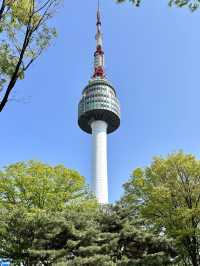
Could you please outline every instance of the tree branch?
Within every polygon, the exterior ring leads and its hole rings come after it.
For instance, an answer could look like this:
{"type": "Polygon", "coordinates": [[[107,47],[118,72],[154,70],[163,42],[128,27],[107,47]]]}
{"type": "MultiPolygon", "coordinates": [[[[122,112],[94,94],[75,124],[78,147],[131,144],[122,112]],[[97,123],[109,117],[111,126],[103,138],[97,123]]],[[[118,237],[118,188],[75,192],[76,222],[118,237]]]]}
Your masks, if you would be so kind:
{"type": "Polygon", "coordinates": [[[23,60],[24,54],[29,43],[31,36],[32,32],[30,26],[32,16],[30,16],[28,25],[27,26],[26,32],[22,48],[17,65],[16,64],[15,70],[8,85],[5,93],[1,102],[0,103],[0,111],[1,113],[6,104],[8,100],[10,94],[15,85],[18,78],[19,71],[23,60]]]}
{"type": "MultiPolygon", "coordinates": [[[[51,9],[56,1],[57,0],[47,0],[43,1],[38,9],[36,9],[35,0],[31,0],[30,13],[29,11],[27,15],[28,19],[28,23],[24,23],[24,27],[25,31],[23,34],[22,45],[18,45],[14,37],[13,37],[12,41],[14,46],[16,50],[19,54],[17,58],[17,63],[13,66],[14,70],[10,75],[8,83],[5,87],[5,89],[2,93],[2,97],[0,99],[0,111],[1,113],[5,106],[8,101],[10,94],[14,87],[20,75],[21,71],[25,72],[35,60],[41,53],[40,49],[37,54],[30,57],[28,62],[25,63],[24,61],[26,57],[26,52],[30,45],[33,39],[32,38],[37,32],[39,28],[43,27],[46,22],[51,16],[51,9]],[[39,16],[33,17],[37,12],[39,16]]],[[[2,5],[0,11],[5,14],[5,8],[7,7],[6,0],[2,0],[2,5]]],[[[21,35],[20,38],[21,40],[21,35]]]]}
{"type": "Polygon", "coordinates": [[[42,16],[41,14],[41,17],[37,24],[33,29],[32,31],[34,32],[37,31],[37,30],[41,25],[45,19],[45,18],[47,15],[49,10],[53,4],[53,2],[50,2],[50,3],[43,14],[42,16]]]}
{"type": "Polygon", "coordinates": [[[3,13],[5,9],[6,4],[5,6],[5,4],[6,0],[3,0],[2,3],[0,10],[0,22],[3,16],[3,13]]]}
{"type": "Polygon", "coordinates": [[[38,7],[40,8],[35,11],[34,10],[34,14],[38,13],[46,7],[49,3],[50,2],[53,0],[48,0],[40,7],[38,7]]]}

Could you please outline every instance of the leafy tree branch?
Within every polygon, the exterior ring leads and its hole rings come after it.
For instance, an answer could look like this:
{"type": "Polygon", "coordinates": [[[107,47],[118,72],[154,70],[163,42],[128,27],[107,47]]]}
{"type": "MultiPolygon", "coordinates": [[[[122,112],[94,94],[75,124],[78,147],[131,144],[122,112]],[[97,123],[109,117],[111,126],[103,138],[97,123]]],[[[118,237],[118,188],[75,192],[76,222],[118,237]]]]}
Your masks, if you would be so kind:
{"type": "MultiPolygon", "coordinates": [[[[191,11],[194,11],[198,9],[200,5],[200,1],[198,0],[168,0],[168,4],[170,7],[175,6],[180,8],[184,7],[188,7],[191,11]]],[[[138,7],[146,0],[117,0],[118,3],[120,3],[128,1],[130,2],[137,7],[138,7]]]]}
{"type": "Polygon", "coordinates": [[[57,36],[55,28],[49,27],[48,24],[49,19],[53,16],[60,3],[60,0],[47,0],[43,1],[35,0],[14,0],[16,1],[8,0],[2,1],[0,17],[0,52],[0,112],[4,109],[15,86],[17,81],[25,78],[25,73],[34,61],[41,55],[43,51],[47,49],[53,38],[57,36]]]}

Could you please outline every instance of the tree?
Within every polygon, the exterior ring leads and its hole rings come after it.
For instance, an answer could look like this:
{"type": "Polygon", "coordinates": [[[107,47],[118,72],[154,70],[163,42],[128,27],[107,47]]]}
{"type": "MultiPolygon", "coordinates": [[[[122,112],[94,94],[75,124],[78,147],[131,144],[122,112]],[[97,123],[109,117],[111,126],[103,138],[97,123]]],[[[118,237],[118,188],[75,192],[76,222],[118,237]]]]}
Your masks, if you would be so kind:
{"type": "Polygon", "coordinates": [[[177,255],[175,250],[172,248],[170,243],[165,238],[148,233],[145,229],[138,225],[138,220],[130,220],[128,216],[124,216],[124,209],[119,204],[114,207],[110,206],[105,206],[99,210],[98,215],[94,217],[93,227],[87,227],[86,234],[80,235],[76,242],[73,242],[72,249],[74,256],[66,265],[71,266],[77,266],[81,265],[90,266],[125,266],[132,265],[130,266],[168,265],[172,263],[173,259],[177,255]]]}
{"type": "MultiPolygon", "coordinates": [[[[191,11],[195,11],[198,7],[199,9],[200,4],[199,0],[168,0],[169,7],[170,6],[174,6],[174,5],[180,8],[184,7],[188,7],[191,11]]],[[[129,0],[129,2],[130,2],[136,6],[139,7],[140,5],[143,1],[141,0],[129,0]]],[[[118,3],[121,3],[127,1],[125,0],[117,0],[118,3]]]]}
{"type": "Polygon", "coordinates": [[[17,80],[24,79],[26,71],[31,65],[49,45],[52,39],[56,36],[56,32],[55,28],[48,26],[49,19],[53,16],[61,0],[0,0],[0,78],[0,112],[4,109],[16,84],[17,80]]]}
{"type": "Polygon", "coordinates": [[[74,171],[66,168],[60,165],[53,167],[37,162],[32,161],[25,163],[23,162],[8,166],[4,170],[0,172],[0,257],[10,259],[17,265],[37,265],[41,263],[44,265],[51,265],[57,261],[67,249],[63,246],[61,250],[62,236],[64,233],[66,241],[73,237],[74,224],[73,223],[74,212],[78,214],[87,215],[84,213],[94,213],[97,207],[96,202],[86,188],[84,178],[74,171]]]}
{"type": "Polygon", "coordinates": [[[182,265],[191,265],[195,266],[200,265],[200,161],[193,156],[180,152],[169,155],[167,158],[158,157],[154,158],[152,164],[144,169],[136,169],[133,173],[132,177],[129,182],[125,184],[125,193],[122,201],[127,205],[130,210],[132,208],[137,210],[137,213],[147,220],[151,229],[174,239],[182,257],[182,265]]]}

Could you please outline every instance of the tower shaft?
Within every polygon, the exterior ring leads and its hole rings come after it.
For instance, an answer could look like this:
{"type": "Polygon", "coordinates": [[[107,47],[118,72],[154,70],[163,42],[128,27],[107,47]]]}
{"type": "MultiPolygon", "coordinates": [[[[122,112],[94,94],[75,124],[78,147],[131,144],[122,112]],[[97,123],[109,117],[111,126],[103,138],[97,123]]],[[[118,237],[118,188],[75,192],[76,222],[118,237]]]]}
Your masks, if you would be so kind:
{"type": "Polygon", "coordinates": [[[92,133],[92,172],[93,182],[92,189],[96,196],[99,203],[102,204],[107,204],[108,202],[108,187],[107,166],[107,130],[108,124],[105,122],[100,120],[96,120],[91,123],[92,133]]]}

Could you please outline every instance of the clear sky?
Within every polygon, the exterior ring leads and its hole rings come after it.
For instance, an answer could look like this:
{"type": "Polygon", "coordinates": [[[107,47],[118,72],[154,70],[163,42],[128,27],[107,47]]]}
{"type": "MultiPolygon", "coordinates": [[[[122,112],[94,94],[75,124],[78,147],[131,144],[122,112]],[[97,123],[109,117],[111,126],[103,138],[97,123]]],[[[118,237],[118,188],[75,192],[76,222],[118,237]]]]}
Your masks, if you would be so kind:
{"type": "MultiPolygon", "coordinates": [[[[114,0],[101,0],[107,75],[115,87],[121,103],[122,120],[120,129],[108,136],[109,144],[108,156],[110,201],[118,200],[123,192],[122,185],[129,178],[133,168],[149,165],[154,155],[166,155],[171,152],[182,149],[199,157],[200,147],[200,58],[199,11],[192,13],[186,9],[168,8],[166,0],[143,0],[142,8],[134,8],[129,4],[116,5],[114,0]]],[[[66,1],[54,21],[59,32],[59,36],[47,52],[40,57],[27,73],[24,81],[19,81],[13,96],[18,100],[10,102],[0,117],[1,128],[0,133],[0,166],[23,160],[37,159],[53,165],[62,163],[67,167],[78,170],[90,182],[91,152],[91,136],[80,130],[77,125],[77,106],[83,89],[92,74],[92,65],[95,46],[94,36],[95,32],[96,0],[66,1]]]]}

